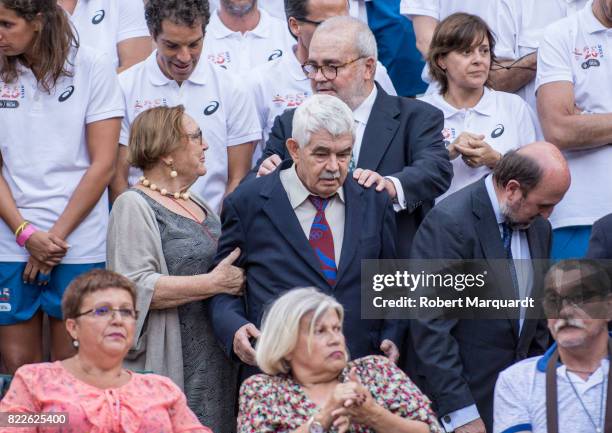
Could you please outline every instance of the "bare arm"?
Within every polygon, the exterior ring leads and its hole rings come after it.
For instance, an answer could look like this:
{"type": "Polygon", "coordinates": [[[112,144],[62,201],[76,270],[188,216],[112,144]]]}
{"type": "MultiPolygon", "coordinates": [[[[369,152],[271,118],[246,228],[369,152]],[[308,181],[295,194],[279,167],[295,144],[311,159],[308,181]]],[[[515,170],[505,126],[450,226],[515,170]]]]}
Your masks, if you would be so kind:
{"type": "Polygon", "coordinates": [[[515,93],[535,78],[537,65],[537,55],[535,52],[516,60],[512,60],[502,59],[498,61],[499,65],[494,65],[489,75],[492,85],[495,90],[515,93]]]}
{"type": "Polygon", "coordinates": [[[429,16],[421,15],[416,15],[412,17],[412,22],[416,38],[416,47],[426,60],[433,34],[439,21],[429,16]]]}
{"type": "Polygon", "coordinates": [[[227,147],[228,159],[228,181],[225,193],[226,196],[232,192],[237,187],[240,182],[247,174],[251,168],[252,158],[255,142],[249,142],[238,145],[227,147]]]}
{"type": "MultiPolygon", "coordinates": [[[[18,209],[7,182],[6,181],[0,172],[0,217],[9,227],[11,231],[15,232],[24,219],[21,215],[18,209]]],[[[3,163],[2,155],[0,153],[0,170],[1,170],[3,163]]]]}
{"type": "Polygon", "coordinates": [[[127,146],[121,145],[118,146],[116,163],[114,175],[110,182],[109,189],[109,200],[112,204],[118,196],[128,188],[128,184],[129,164],[127,158],[128,150],[127,146]]]}
{"type": "Polygon", "coordinates": [[[120,118],[112,118],[91,123],[86,126],[87,146],[92,164],[87,170],[73,193],[65,209],[50,231],[65,240],[90,212],[97,203],[113,176],[120,126],[120,118]]]}
{"type": "Polygon", "coordinates": [[[556,81],[539,86],[537,97],[537,103],[539,115],[545,138],[562,150],[582,150],[598,147],[612,143],[612,113],[600,114],[579,114],[576,109],[573,83],[566,81],[556,81]]]}
{"type": "Polygon", "coordinates": [[[119,66],[117,70],[117,74],[131,66],[144,60],[151,54],[153,48],[152,37],[145,36],[141,37],[130,38],[122,41],[117,44],[117,49],[119,60],[119,66]]]}

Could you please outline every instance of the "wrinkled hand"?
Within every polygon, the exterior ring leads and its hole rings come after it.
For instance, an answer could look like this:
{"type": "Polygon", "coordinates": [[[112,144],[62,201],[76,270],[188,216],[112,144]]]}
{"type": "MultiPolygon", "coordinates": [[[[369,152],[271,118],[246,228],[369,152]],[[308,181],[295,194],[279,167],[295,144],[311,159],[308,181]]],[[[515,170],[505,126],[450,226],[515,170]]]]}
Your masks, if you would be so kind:
{"type": "Polygon", "coordinates": [[[481,418],[479,418],[455,429],[455,433],[486,433],[486,429],[484,424],[481,418]]]}
{"type": "Polygon", "coordinates": [[[393,199],[397,196],[397,192],[393,183],[393,182],[374,171],[367,169],[356,168],[353,172],[353,178],[361,185],[366,188],[370,188],[372,185],[376,184],[376,191],[380,192],[385,188],[391,197],[393,199]]]}
{"type": "Polygon", "coordinates": [[[275,171],[277,167],[281,164],[282,160],[277,154],[273,154],[262,162],[259,168],[257,173],[257,177],[265,176],[275,171]]]}
{"type": "Polygon", "coordinates": [[[33,257],[39,262],[51,267],[59,264],[68,251],[69,245],[62,239],[53,233],[42,231],[37,231],[31,235],[25,244],[25,247],[32,257],[33,257]]]}
{"type": "MultiPolygon", "coordinates": [[[[467,145],[464,143],[455,144],[455,150],[462,155],[462,159],[469,167],[474,168],[486,166],[492,169],[495,167],[501,158],[501,154],[494,149],[486,142],[482,139],[472,139],[467,140],[467,145]]],[[[479,137],[485,137],[481,135],[479,137]]]]}
{"type": "Polygon", "coordinates": [[[380,349],[389,360],[395,364],[397,364],[399,357],[399,351],[395,343],[388,339],[386,339],[381,342],[380,349]]]}
{"type": "Polygon", "coordinates": [[[235,248],[229,255],[219,262],[219,263],[211,273],[215,281],[214,286],[218,288],[217,293],[225,293],[239,296],[243,294],[243,290],[245,286],[245,273],[244,269],[234,266],[233,264],[238,258],[241,252],[240,248],[235,248]]]}
{"type": "Polygon", "coordinates": [[[39,273],[46,275],[50,273],[53,267],[39,261],[32,256],[30,256],[26,265],[22,276],[25,283],[31,284],[35,283],[40,286],[47,285],[49,281],[45,280],[41,281],[37,281],[37,277],[39,273]]]}
{"type": "Polygon", "coordinates": [[[336,419],[343,416],[350,418],[350,421],[359,424],[366,426],[370,426],[374,424],[376,418],[381,415],[380,407],[376,402],[367,388],[362,385],[361,381],[357,375],[355,366],[349,373],[348,378],[350,383],[355,385],[354,389],[357,394],[355,399],[346,400],[342,407],[332,412],[332,416],[336,419]]]}
{"type": "Polygon", "coordinates": [[[349,431],[351,423],[350,417],[348,416],[339,416],[334,419],[332,426],[336,429],[337,433],[345,433],[349,431]]]}
{"type": "Polygon", "coordinates": [[[233,343],[233,348],[234,352],[242,362],[256,367],[256,362],[255,357],[256,353],[249,340],[250,337],[257,338],[260,336],[260,332],[255,325],[249,323],[244,325],[235,332],[233,343]]]}

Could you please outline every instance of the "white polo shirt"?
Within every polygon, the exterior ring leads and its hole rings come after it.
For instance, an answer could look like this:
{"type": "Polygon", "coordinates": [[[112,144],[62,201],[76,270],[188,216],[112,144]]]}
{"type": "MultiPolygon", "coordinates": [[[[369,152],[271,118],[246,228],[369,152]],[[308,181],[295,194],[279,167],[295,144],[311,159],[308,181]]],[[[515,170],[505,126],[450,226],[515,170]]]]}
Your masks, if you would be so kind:
{"type": "Polygon", "coordinates": [[[203,56],[213,63],[232,71],[245,74],[251,71],[254,67],[280,57],[294,45],[295,41],[289,34],[286,23],[269,15],[265,10],[260,9],[260,20],[257,26],[252,30],[244,33],[232,31],[224,25],[216,10],[212,15],[206,30],[204,45],[203,56]]]}
{"type": "MultiPolygon", "coordinates": [[[[123,94],[126,113],[122,126],[120,144],[128,145],[130,128],[136,116],[144,110],[158,106],[169,106],[184,105],[186,112],[198,123],[209,146],[206,155],[207,174],[196,181],[191,190],[202,196],[213,209],[218,212],[221,205],[228,179],[228,166],[227,147],[259,140],[262,135],[252,97],[238,82],[234,75],[212,64],[201,57],[191,76],[181,86],[164,75],[158,65],[155,51],[144,61],[119,74],[119,80],[123,94]]],[[[130,186],[137,181],[140,171],[133,168],[130,173],[130,186]]]]}
{"type": "MultiPolygon", "coordinates": [[[[463,132],[485,135],[484,141],[501,154],[535,141],[536,131],[528,105],[517,95],[499,91],[491,90],[485,87],[484,94],[476,106],[468,109],[458,109],[451,105],[438,92],[418,98],[442,110],[444,117],[444,123],[443,136],[447,147],[463,132]]],[[[453,168],[453,177],[449,190],[435,200],[438,202],[454,192],[478,180],[491,171],[488,167],[469,168],[460,156],[451,161],[453,168]]]]}
{"type": "MultiPolygon", "coordinates": [[[[550,24],[561,19],[575,14],[585,6],[588,0],[501,0],[502,4],[496,16],[499,36],[504,39],[498,41],[499,50],[496,46],[496,55],[501,58],[516,59],[537,51],[541,39],[544,35],[545,28],[550,24]]],[[[530,106],[537,113],[534,79],[517,92],[530,106]]]]}
{"type": "Polygon", "coordinates": [[[73,14],[69,16],[78,33],[80,44],[88,45],[108,54],[116,69],[119,64],[117,48],[118,43],[131,38],[149,36],[144,14],[144,5],[142,0],[78,0],[73,14]]]}
{"type": "MultiPolygon", "coordinates": [[[[280,58],[260,66],[251,72],[247,82],[249,87],[253,92],[260,122],[263,130],[263,141],[258,147],[254,156],[254,162],[256,162],[268,138],[273,125],[274,119],[288,109],[298,107],[312,92],[310,81],[303,72],[292,48],[280,58]]],[[[384,66],[378,61],[375,75],[375,79],[387,93],[393,95],[397,94],[384,66]]]]}
{"type": "MultiPolygon", "coordinates": [[[[463,12],[479,16],[488,24],[492,31],[496,35],[496,39],[501,39],[497,37],[496,22],[496,17],[500,0],[401,0],[400,7],[400,13],[410,19],[415,16],[428,16],[437,20],[440,22],[450,15],[457,12],[463,12]]],[[[421,75],[421,79],[425,82],[430,84],[426,92],[428,94],[436,92],[439,88],[438,82],[432,82],[429,72],[429,68],[426,64],[421,75]]],[[[494,51],[498,53],[498,46],[494,51]]]]}
{"type": "MultiPolygon", "coordinates": [[[[0,81],[0,151],[3,160],[2,174],[7,183],[21,215],[40,229],[48,232],[64,211],[72,195],[91,164],[86,138],[86,125],[92,123],[111,118],[123,116],[123,106],[116,73],[106,55],[87,47],[80,47],[76,52],[72,52],[70,61],[75,67],[66,66],[74,73],[72,77],[61,77],[50,93],[38,88],[36,80],[31,71],[22,67],[16,81],[9,84],[0,81]]],[[[105,262],[106,258],[105,242],[108,218],[108,201],[106,191],[92,210],[66,240],[71,246],[61,263],[70,264],[105,262]]],[[[29,255],[26,250],[16,244],[14,234],[6,224],[0,220],[0,262],[23,262],[28,260],[29,255]]]]}
{"type": "MultiPolygon", "coordinates": [[[[549,359],[545,356],[531,358],[518,362],[500,373],[495,387],[494,408],[494,422],[493,433],[524,432],[547,433],[546,402],[546,361],[549,359]]],[[[567,370],[566,365],[561,365],[556,369],[557,383],[559,433],[593,433],[595,429],[593,423],[576,397],[577,393],[593,419],[598,425],[600,421],[601,400],[603,394],[603,410],[605,411],[607,392],[605,387],[609,366],[609,359],[603,359],[595,372],[586,380],[567,370]]]]}
{"type": "MultiPolygon", "coordinates": [[[[573,84],[576,105],[583,110],[583,115],[602,113],[612,113],[612,88],[611,84],[612,70],[612,28],[605,28],[593,14],[591,1],[581,11],[547,27],[538,52],[538,69],[536,81],[536,89],[545,84],[558,81],[566,81],[573,84]]],[[[550,219],[553,228],[580,225],[592,225],[594,221],[612,212],[612,169],[612,146],[608,145],[589,150],[566,151],[564,154],[569,164],[572,179],[571,186],[561,202],[557,205],[550,219]]]]}

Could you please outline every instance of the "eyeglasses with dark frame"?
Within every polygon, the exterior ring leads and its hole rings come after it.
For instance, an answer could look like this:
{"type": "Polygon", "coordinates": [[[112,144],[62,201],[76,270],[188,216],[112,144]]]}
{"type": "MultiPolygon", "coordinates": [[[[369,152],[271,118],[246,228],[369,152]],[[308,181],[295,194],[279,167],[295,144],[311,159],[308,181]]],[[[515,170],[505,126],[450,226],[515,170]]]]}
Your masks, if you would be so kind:
{"type": "Polygon", "coordinates": [[[314,79],[318,71],[320,70],[324,77],[328,80],[334,80],[337,76],[339,68],[345,67],[361,59],[366,58],[366,56],[361,56],[342,64],[338,65],[324,65],[320,66],[313,63],[306,63],[302,65],[302,69],[306,76],[310,79],[314,79]]]}
{"type": "Polygon", "coordinates": [[[202,130],[200,129],[198,129],[195,133],[189,134],[185,134],[183,135],[189,139],[189,140],[200,143],[201,144],[203,136],[202,134],[202,130]]]}
{"type": "Polygon", "coordinates": [[[135,320],[138,316],[138,311],[130,308],[112,308],[108,306],[100,306],[102,307],[93,308],[78,314],[73,318],[77,318],[86,315],[90,315],[96,318],[105,318],[109,319],[113,317],[114,313],[117,312],[122,319],[131,319],[135,320]]]}

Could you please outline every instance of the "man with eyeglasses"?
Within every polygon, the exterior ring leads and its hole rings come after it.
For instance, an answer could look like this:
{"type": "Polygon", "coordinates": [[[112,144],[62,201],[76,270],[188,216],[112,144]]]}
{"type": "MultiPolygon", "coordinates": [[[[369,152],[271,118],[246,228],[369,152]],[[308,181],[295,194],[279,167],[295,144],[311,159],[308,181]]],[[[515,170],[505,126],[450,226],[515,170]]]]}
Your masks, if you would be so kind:
{"type": "Polygon", "coordinates": [[[608,334],[608,324],[612,310],[612,283],[605,263],[592,260],[567,260],[556,263],[548,272],[545,282],[544,310],[546,314],[549,329],[556,343],[543,356],[526,359],[501,372],[495,388],[493,433],[523,432],[544,433],[606,433],[612,431],[612,402],[609,397],[611,375],[609,358],[612,354],[612,342],[608,334]]]}
{"type": "MultiPolygon", "coordinates": [[[[310,42],[309,56],[303,67],[303,73],[308,75],[314,92],[318,94],[328,94],[338,97],[353,110],[356,129],[356,137],[349,169],[362,186],[369,187],[375,184],[383,186],[394,200],[398,230],[397,245],[399,257],[407,258],[414,233],[435,198],[445,192],[450,184],[452,169],[442,139],[443,118],[440,111],[428,104],[406,98],[388,95],[375,80],[377,52],[374,36],[367,26],[359,20],[349,17],[335,17],[327,20],[318,27],[310,42]]],[[[275,120],[275,124],[258,168],[258,176],[270,174],[288,155],[285,143],[290,136],[293,111],[287,111],[275,120]]]]}
{"type": "MultiPolygon", "coordinates": [[[[288,28],[296,41],[292,48],[283,53],[282,57],[259,66],[249,74],[248,83],[253,92],[261,126],[264,132],[262,141],[255,151],[253,161],[257,162],[267,141],[275,119],[286,110],[297,107],[306,98],[313,93],[308,78],[301,69],[301,65],[307,61],[310,43],[312,36],[318,25],[326,19],[337,16],[346,16],[350,13],[347,0],[286,0],[285,7],[288,28]]],[[[388,94],[396,95],[395,89],[384,66],[378,61],[375,79],[388,94]]]]}

